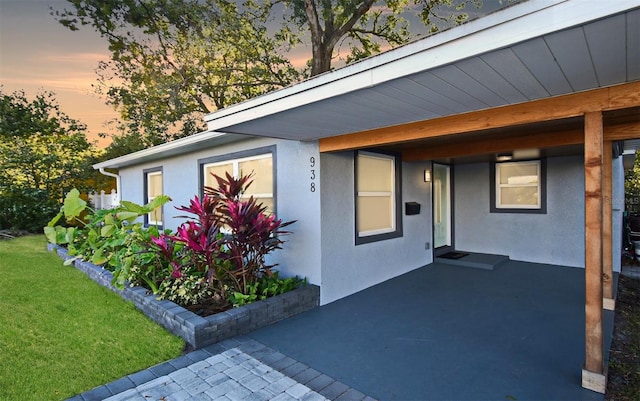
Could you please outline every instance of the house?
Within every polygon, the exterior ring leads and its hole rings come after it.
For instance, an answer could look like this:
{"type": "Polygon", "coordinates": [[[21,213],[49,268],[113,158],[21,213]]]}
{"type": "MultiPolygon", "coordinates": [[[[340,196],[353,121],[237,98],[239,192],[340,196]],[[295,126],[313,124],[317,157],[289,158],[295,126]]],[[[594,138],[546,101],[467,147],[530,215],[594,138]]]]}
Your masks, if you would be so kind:
{"type": "MultiPolygon", "coordinates": [[[[620,269],[622,211],[624,207],[623,154],[633,153],[640,137],[640,0],[612,1],[550,0],[523,2],[465,24],[278,91],[206,115],[208,131],[94,165],[95,169],[118,168],[122,198],[142,203],[163,192],[171,196],[176,206],[185,204],[207,184],[209,171],[257,172],[253,192],[285,220],[297,219],[284,250],[273,256],[283,272],[302,275],[321,286],[321,302],[325,304],[430,263],[441,253],[457,250],[503,255],[518,260],[584,268],[586,280],[586,352],[582,385],[604,392],[602,309],[613,307],[612,272],[620,269]]],[[[148,219],[175,229],[179,212],[170,206],[148,219]]]]}

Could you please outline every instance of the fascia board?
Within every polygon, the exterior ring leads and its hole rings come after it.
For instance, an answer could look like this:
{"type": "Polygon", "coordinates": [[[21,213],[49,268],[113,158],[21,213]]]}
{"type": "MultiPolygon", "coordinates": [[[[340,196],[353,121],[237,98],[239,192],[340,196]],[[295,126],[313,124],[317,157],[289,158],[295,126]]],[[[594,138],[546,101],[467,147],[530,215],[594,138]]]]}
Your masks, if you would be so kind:
{"type": "Polygon", "coordinates": [[[206,131],[142,150],[92,165],[93,168],[97,170],[101,168],[119,168],[141,163],[147,160],[155,160],[164,156],[175,155],[181,154],[198,145],[206,143],[210,146],[220,143],[224,143],[245,138],[244,136],[219,132],[206,131]]]}
{"type": "Polygon", "coordinates": [[[216,130],[358,90],[434,68],[519,43],[526,40],[579,25],[640,6],[640,0],[615,1],[565,0],[537,0],[520,3],[443,32],[389,51],[335,71],[329,72],[303,82],[215,112],[204,117],[210,130],[216,130]]]}

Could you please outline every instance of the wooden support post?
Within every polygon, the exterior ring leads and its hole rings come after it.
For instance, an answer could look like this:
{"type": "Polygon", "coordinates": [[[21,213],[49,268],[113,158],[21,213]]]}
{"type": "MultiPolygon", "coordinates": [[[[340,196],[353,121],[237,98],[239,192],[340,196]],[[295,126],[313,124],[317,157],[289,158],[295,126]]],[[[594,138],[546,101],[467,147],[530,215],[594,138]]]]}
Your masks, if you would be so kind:
{"type": "Polygon", "coordinates": [[[604,393],[606,388],[606,378],[604,374],[603,341],[603,287],[602,283],[603,263],[603,243],[602,239],[603,229],[602,219],[603,215],[603,195],[602,191],[603,161],[603,124],[601,112],[590,112],[585,114],[585,318],[585,363],[582,374],[582,383],[583,387],[599,392],[604,393]]]}
{"type": "Polygon", "coordinates": [[[603,305],[604,309],[611,310],[615,310],[615,302],[613,288],[613,250],[612,227],[612,212],[613,206],[612,183],[612,169],[613,145],[611,141],[603,141],[603,175],[602,179],[603,201],[603,212],[602,216],[603,228],[603,232],[602,236],[603,240],[603,305]]]}

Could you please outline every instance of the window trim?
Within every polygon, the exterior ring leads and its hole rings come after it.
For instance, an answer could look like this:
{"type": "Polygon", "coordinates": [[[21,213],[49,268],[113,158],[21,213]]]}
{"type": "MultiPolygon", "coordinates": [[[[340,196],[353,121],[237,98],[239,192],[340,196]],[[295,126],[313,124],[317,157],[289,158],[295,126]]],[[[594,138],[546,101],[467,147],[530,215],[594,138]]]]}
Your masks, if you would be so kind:
{"type": "Polygon", "coordinates": [[[377,150],[356,150],[354,154],[354,221],[355,245],[359,245],[401,237],[403,236],[402,205],[402,198],[401,183],[402,179],[401,166],[401,159],[398,153],[389,152],[377,150]],[[392,206],[392,210],[395,227],[390,231],[361,235],[358,229],[358,191],[358,157],[360,154],[369,155],[376,157],[385,157],[392,160],[394,170],[393,175],[394,181],[392,195],[392,202],[396,202],[392,206]]]}
{"type": "Polygon", "coordinates": [[[547,178],[546,159],[533,159],[531,160],[523,160],[504,162],[492,162],[490,166],[490,177],[491,181],[490,198],[490,213],[513,213],[536,214],[547,214],[547,178]],[[508,164],[517,164],[532,163],[535,162],[539,164],[539,186],[540,208],[523,207],[519,208],[509,207],[498,207],[497,203],[498,199],[498,185],[497,174],[500,169],[496,166],[508,164]]]}
{"type": "MultiPolygon", "coordinates": [[[[164,193],[164,180],[163,167],[160,166],[143,170],[143,189],[144,187],[143,201],[144,205],[148,203],[153,199],[149,199],[149,182],[148,178],[150,174],[151,175],[161,174],[162,178],[162,183],[163,191],[164,193]]],[[[165,216],[163,206],[160,206],[162,216],[162,220],[159,225],[157,221],[150,221],[150,214],[145,214],[143,223],[145,227],[152,226],[150,225],[156,226],[161,229],[164,227],[164,222],[165,216]]]]}
{"type": "Polygon", "coordinates": [[[236,162],[244,160],[250,160],[259,156],[265,155],[270,155],[272,159],[273,187],[272,197],[273,201],[273,213],[277,215],[277,170],[276,145],[269,146],[251,149],[203,158],[197,160],[199,175],[199,193],[201,197],[204,196],[205,166],[212,164],[227,162],[236,162]]]}

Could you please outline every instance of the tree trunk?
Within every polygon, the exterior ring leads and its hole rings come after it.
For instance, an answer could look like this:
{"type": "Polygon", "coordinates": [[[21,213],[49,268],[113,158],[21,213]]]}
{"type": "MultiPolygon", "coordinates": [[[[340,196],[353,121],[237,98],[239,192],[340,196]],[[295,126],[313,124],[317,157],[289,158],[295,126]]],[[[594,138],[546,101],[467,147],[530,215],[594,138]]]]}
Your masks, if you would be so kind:
{"type": "Polygon", "coordinates": [[[313,45],[313,57],[310,76],[312,77],[321,74],[330,70],[331,68],[331,59],[333,48],[327,49],[326,43],[322,43],[317,47],[313,45]]]}

